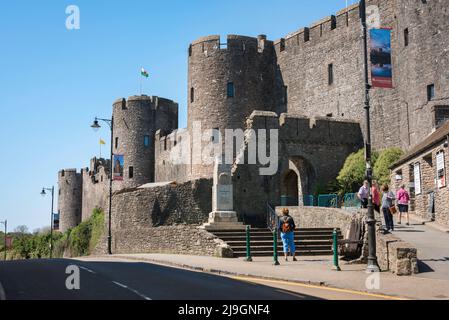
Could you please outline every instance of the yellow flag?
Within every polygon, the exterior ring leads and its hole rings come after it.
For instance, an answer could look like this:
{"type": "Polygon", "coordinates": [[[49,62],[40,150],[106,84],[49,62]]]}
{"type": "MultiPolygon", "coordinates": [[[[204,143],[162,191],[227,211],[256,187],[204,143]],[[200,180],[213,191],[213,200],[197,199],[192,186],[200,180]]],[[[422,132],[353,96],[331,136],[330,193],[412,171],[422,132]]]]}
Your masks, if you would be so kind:
{"type": "Polygon", "coordinates": [[[100,145],[106,145],[106,142],[104,140],[100,139],[100,145]]]}

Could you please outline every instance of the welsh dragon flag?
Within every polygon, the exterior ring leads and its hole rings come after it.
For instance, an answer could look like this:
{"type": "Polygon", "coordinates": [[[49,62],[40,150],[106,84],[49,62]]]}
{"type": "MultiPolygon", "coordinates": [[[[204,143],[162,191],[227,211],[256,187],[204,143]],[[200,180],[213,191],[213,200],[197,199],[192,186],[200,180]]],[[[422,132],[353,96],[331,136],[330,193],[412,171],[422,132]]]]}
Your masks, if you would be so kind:
{"type": "Polygon", "coordinates": [[[144,77],[148,78],[149,77],[149,73],[143,68],[141,68],[141,75],[144,77]]]}

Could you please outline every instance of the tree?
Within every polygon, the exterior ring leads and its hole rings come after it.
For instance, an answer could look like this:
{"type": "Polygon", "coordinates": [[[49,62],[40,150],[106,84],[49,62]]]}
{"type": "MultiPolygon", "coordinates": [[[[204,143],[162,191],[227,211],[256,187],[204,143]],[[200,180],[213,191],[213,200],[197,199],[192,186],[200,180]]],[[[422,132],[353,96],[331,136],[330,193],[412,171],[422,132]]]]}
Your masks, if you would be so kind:
{"type": "MultiPolygon", "coordinates": [[[[358,188],[362,185],[366,175],[365,153],[365,149],[358,150],[359,151],[348,156],[343,167],[340,172],[337,180],[340,186],[341,193],[349,193],[358,191],[358,188]]],[[[377,151],[372,151],[372,160],[373,164],[376,163],[377,159],[379,155],[377,151]]]]}
{"type": "Polygon", "coordinates": [[[25,225],[21,225],[17,226],[14,230],[15,233],[23,234],[27,234],[29,233],[28,231],[28,227],[25,225]]]}
{"type": "Polygon", "coordinates": [[[404,153],[400,148],[392,147],[394,148],[389,148],[384,150],[380,153],[379,157],[374,166],[374,175],[377,180],[379,184],[389,184],[391,180],[390,177],[391,173],[389,168],[402,157],[404,153]]]}

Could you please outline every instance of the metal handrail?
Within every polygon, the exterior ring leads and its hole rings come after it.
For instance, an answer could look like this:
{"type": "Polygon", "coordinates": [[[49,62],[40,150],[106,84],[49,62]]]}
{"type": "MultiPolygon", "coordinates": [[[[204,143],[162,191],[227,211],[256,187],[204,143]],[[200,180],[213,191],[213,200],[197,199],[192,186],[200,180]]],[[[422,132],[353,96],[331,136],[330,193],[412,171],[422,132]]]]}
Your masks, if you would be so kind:
{"type": "Polygon", "coordinates": [[[279,218],[274,208],[267,202],[267,225],[268,229],[273,232],[278,228],[279,224],[279,218]]]}

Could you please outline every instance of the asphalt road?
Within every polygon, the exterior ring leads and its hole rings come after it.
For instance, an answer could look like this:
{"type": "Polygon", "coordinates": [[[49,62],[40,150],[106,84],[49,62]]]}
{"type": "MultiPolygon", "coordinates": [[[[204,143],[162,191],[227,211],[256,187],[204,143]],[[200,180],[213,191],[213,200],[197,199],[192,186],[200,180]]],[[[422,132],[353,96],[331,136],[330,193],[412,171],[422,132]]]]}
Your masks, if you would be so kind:
{"type": "Polygon", "coordinates": [[[288,300],[317,299],[317,297],[290,291],[261,284],[214,275],[146,263],[130,262],[89,262],[59,259],[57,260],[39,260],[0,262],[0,299],[13,300],[175,300],[288,300]],[[67,267],[73,265],[79,267],[80,290],[69,290],[66,286],[66,279],[73,274],[66,274],[67,267]]]}

